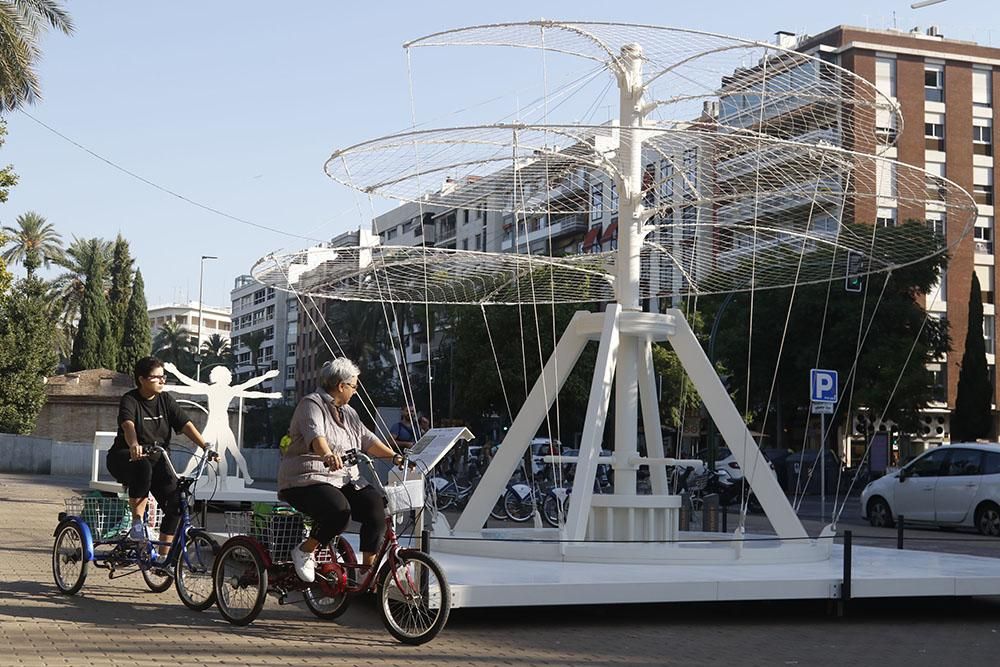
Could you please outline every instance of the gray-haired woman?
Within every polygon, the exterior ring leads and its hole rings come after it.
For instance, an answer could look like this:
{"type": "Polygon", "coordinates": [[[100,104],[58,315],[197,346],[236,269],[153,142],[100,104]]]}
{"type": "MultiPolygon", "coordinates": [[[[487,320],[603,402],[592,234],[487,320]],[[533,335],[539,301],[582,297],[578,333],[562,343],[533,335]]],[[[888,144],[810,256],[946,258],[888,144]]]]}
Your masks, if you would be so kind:
{"type": "Polygon", "coordinates": [[[342,459],[349,450],[359,450],[375,458],[392,459],[393,465],[402,465],[403,458],[376,437],[361,421],[357,412],[347,404],[357,391],[359,367],[347,358],[338,358],[323,365],[319,372],[319,388],[299,401],[293,416],[289,431],[291,443],[282,457],[278,473],[278,493],[280,498],[315,521],[308,538],[292,551],[292,558],[298,577],[311,583],[315,578],[315,562],[313,553],[318,546],[326,545],[345,528],[352,517],[361,524],[360,541],[364,564],[370,567],[380,545],[385,516],[385,506],[382,494],[362,478],[357,465],[345,466],[342,459]]]}

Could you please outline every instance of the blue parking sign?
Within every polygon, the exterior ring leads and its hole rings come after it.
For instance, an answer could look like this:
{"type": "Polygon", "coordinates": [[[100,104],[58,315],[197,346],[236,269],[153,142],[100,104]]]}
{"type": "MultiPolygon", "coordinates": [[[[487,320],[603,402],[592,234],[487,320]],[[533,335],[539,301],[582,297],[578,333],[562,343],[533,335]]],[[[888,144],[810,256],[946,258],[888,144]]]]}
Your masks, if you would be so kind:
{"type": "Polygon", "coordinates": [[[811,401],[816,402],[823,402],[836,403],[838,395],[838,375],[836,370],[812,369],[810,375],[810,389],[811,401]]]}

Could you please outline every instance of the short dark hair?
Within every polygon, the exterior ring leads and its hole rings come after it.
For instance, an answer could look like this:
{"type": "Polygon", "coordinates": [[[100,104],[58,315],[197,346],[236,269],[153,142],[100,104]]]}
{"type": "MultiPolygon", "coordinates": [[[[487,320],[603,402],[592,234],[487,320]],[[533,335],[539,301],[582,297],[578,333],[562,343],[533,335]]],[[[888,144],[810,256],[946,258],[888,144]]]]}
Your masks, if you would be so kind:
{"type": "Polygon", "coordinates": [[[154,370],[158,368],[163,368],[163,362],[155,356],[146,356],[138,360],[135,365],[133,375],[136,386],[140,386],[140,377],[147,377],[154,370]]]}

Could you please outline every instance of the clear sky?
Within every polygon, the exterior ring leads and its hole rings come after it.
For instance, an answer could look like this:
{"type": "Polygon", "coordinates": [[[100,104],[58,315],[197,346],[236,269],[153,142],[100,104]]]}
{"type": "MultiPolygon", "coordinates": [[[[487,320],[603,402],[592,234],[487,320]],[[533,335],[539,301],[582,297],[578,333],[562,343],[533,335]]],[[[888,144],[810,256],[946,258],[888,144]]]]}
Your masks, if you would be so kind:
{"type": "MultiPolygon", "coordinates": [[[[938,25],[947,37],[1000,46],[1000,3],[995,0],[953,0],[921,10],[910,10],[910,1],[884,0],[791,3],[786,0],[679,2],[672,0],[633,3],[585,0],[552,2],[513,0],[500,3],[437,1],[316,2],[290,6],[253,0],[147,2],[67,1],[77,27],[73,37],[50,33],[43,41],[44,57],[38,68],[45,99],[25,111],[50,129],[21,113],[9,114],[7,143],[0,149],[0,164],[12,163],[21,179],[0,211],[0,224],[13,225],[18,215],[31,209],[46,217],[65,238],[125,235],[144,275],[149,304],[197,299],[200,256],[213,254],[221,259],[205,263],[205,303],[228,306],[233,280],[266,253],[309,246],[311,241],[246,225],[184,201],[120,171],[108,161],[180,196],[235,217],[303,237],[323,239],[370,222],[372,204],[325,176],[322,165],[333,150],[411,126],[411,101],[403,42],[444,29],[491,22],[548,19],[622,21],[684,27],[767,41],[777,29],[815,34],[841,23],[876,28],[938,25]]],[[[432,127],[501,120],[515,113],[542,91],[540,59],[504,50],[449,49],[415,51],[411,63],[416,121],[432,127]]],[[[553,63],[549,85],[554,87],[565,73],[553,63]]],[[[375,202],[377,213],[388,204],[375,202]]]]}

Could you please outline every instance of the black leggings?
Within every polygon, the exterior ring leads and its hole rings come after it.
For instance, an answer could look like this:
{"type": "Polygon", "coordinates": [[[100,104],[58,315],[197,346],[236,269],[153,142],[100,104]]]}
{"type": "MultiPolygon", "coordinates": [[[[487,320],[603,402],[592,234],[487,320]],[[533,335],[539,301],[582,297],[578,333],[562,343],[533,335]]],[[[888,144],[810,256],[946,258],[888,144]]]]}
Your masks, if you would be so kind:
{"type": "Polygon", "coordinates": [[[311,517],[315,521],[309,537],[317,539],[321,545],[327,545],[337,535],[342,533],[352,517],[361,524],[360,535],[361,552],[376,553],[381,545],[385,519],[385,502],[381,493],[371,485],[357,490],[350,483],[341,488],[323,483],[308,486],[287,488],[280,493],[280,498],[299,511],[311,517]]]}
{"type": "Polygon", "coordinates": [[[107,469],[116,480],[126,486],[131,499],[145,498],[151,493],[157,501],[164,514],[159,531],[166,535],[174,535],[180,520],[180,505],[176,479],[161,456],[154,465],[149,459],[130,461],[130,450],[126,448],[109,450],[106,459],[107,469]]]}

